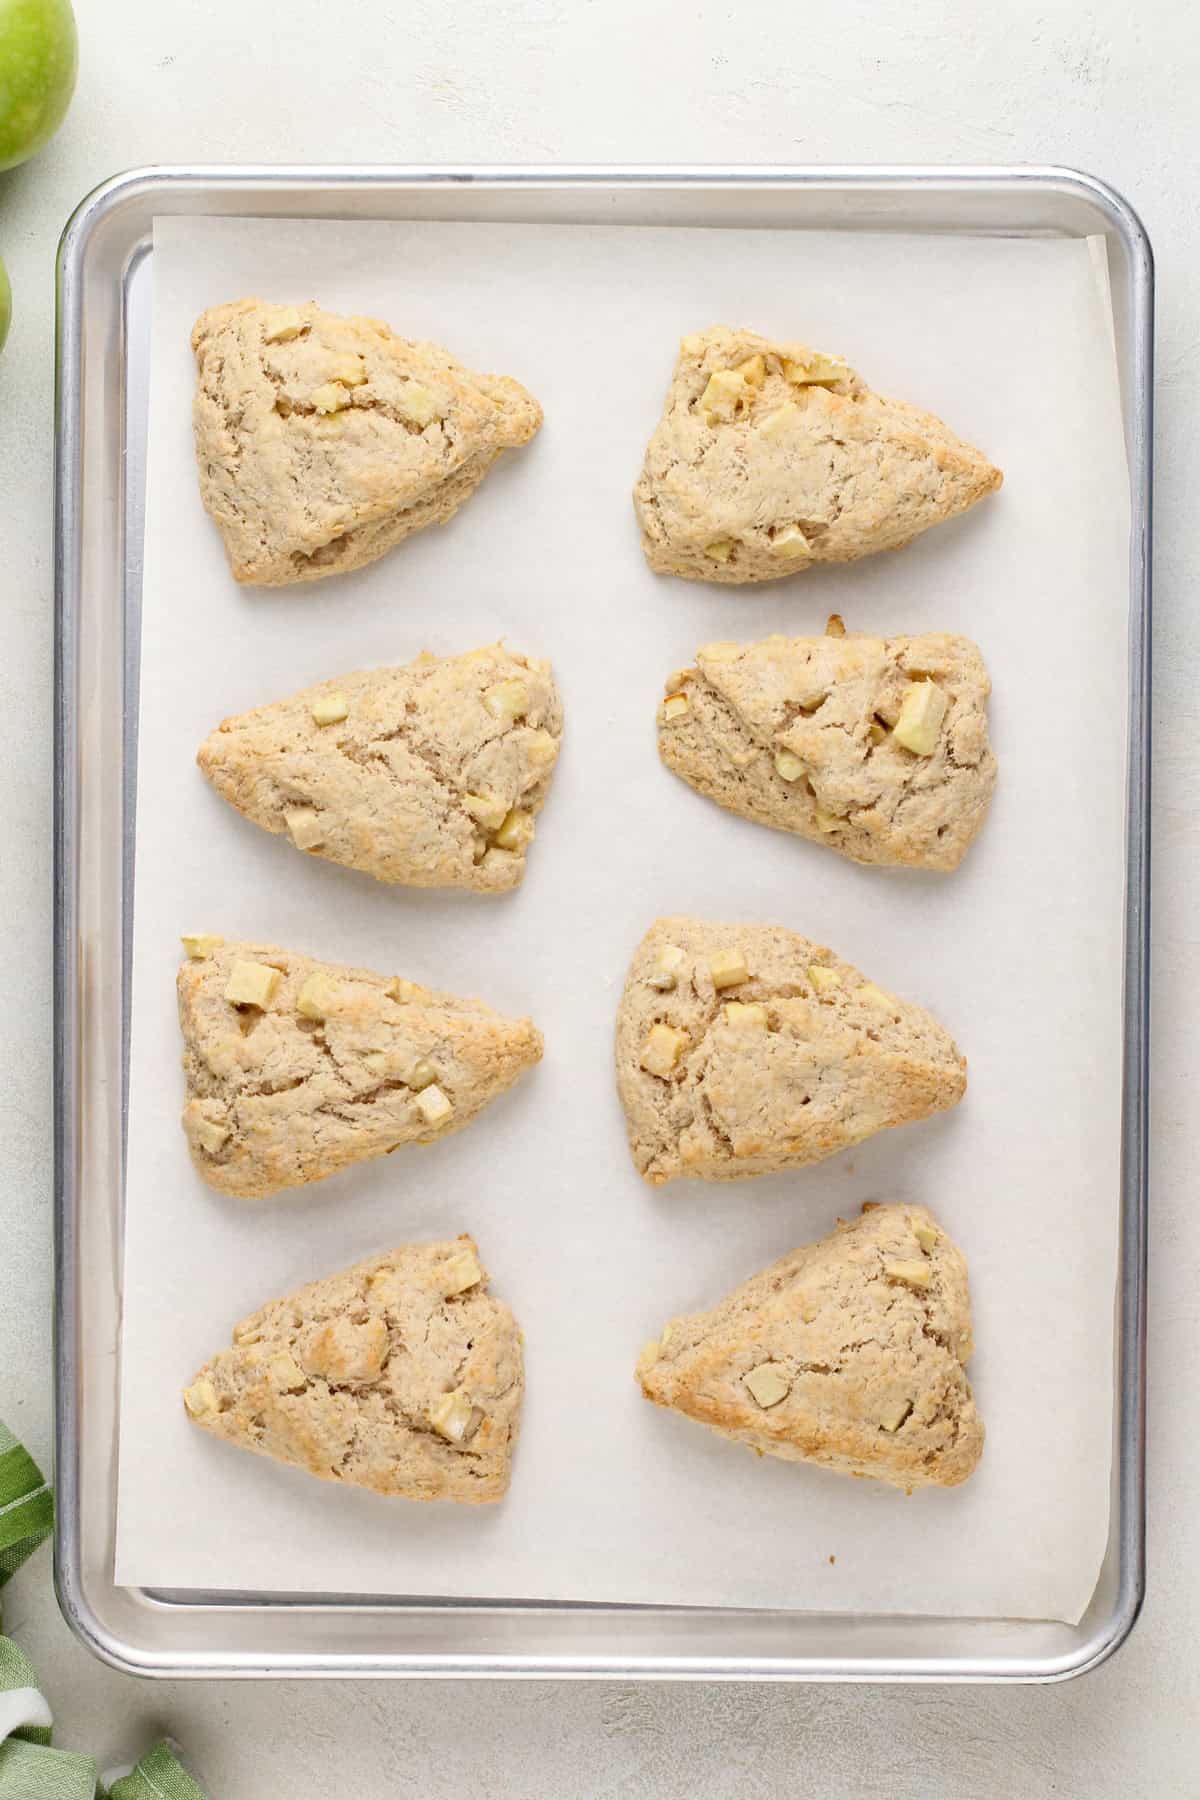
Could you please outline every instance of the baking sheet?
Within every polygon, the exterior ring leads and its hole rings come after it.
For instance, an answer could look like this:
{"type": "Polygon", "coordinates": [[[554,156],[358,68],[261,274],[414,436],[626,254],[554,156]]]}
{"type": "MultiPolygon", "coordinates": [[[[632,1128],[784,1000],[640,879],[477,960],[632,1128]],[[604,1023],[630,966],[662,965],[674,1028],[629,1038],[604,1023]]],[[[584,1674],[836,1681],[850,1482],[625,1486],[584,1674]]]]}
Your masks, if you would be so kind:
{"type": "Polygon", "coordinates": [[[1128,498],[1108,300],[1084,242],[593,228],[211,220],[158,221],[143,626],[132,1052],[116,1579],[145,1586],[544,1598],[1078,1619],[1094,1586],[1107,1531],[1117,1199],[1128,498]],[[248,292],[370,312],[529,383],[548,413],[535,445],[503,461],[458,518],[353,577],[273,593],[236,589],[196,494],[189,430],[191,321],[204,306],[248,292]],[[656,912],[779,921],[830,943],[881,982],[932,1007],[969,1054],[972,1086],[963,1107],[797,1175],[737,1186],[645,1188],[629,1164],[609,1065],[612,1015],[630,949],[656,912]],[[670,1314],[701,1305],[871,1196],[930,1203],[970,1257],[978,1348],[971,1372],[990,1435],[981,1469],[962,1490],[914,1495],[753,1458],[641,1400],[630,1371],[639,1346],[670,1314]],[[258,937],[482,995],[503,1010],[530,1011],[546,1032],[547,1061],[473,1128],[437,1146],[251,1208],[210,1193],[191,1172],[182,1137],[173,979],[183,929],[258,937]],[[843,350],[874,385],[936,409],[1006,469],[1002,495],[903,552],[752,594],[653,579],[643,568],[628,497],[681,334],[721,318],[843,350]],[[710,638],[818,629],[833,608],[855,629],[968,631],[989,658],[1001,779],[990,822],[963,869],[950,879],[871,871],[720,813],[659,768],[652,714],[663,676],[710,638]],[[555,661],[567,705],[567,741],[522,892],[503,901],[391,890],[296,854],[230,813],[193,769],[194,748],[218,718],[345,669],[466,648],[500,636],[555,661]],[[261,1300],[395,1242],[470,1229],[526,1332],[528,1399],[511,1496],[495,1510],[422,1508],[320,1484],[215,1443],[186,1425],[177,1389],[261,1300]]]}

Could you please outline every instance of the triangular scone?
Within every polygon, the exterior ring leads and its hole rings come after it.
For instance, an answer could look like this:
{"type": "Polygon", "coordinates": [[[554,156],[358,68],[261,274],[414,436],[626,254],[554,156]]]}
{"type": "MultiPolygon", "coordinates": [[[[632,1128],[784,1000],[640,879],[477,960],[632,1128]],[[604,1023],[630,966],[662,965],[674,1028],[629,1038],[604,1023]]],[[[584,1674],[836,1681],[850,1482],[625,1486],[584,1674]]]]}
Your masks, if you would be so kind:
{"type": "Polygon", "coordinates": [[[549,663],[521,658],[496,645],[455,657],[421,656],[408,665],[344,675],[225,722],[203,743],[196,760],[215,788],[231,805],[268,831],[286,835],[298,848],[367,873],[384,882],[502,892],[520,885],[536,816],[548,792],[562,732],[562,708],[549,663]]]}
{"type": "Polygon", "coordinates": [[[813,1462],[844,1474],[873,1477],[898,1487],[955,1486],[972,1474],[983,1450],[984,1430],[963,1368],[973,1349],[966,1260],[923,1206],[868,1206],[854,1223],[840,1222],[834,1235],[796,1250],[743,1284],[711,1311],[676,1319],[642,1353],[637,1372],[645,1396],[759,1452],[788,1460],[813,1462]]]}
{"type": "Polygon", "coordinates": [[[845,362],[794,343],[773,343],[751,332],[720,326],[683,340],[663,417],[652,436],[634,496],[648,562],[658,572],[735,585],[790,576],[816,563],[846,561],[901,546],[928,528],[962,512],[1001,484],[1002,473],[931,414],[873,393],[845,362]]]}
{"type": "Polygon", "coordinates": [[[772,1173],[820,1161],[882,1130],[952,1108],[966,1092],[966,1063],[948,1033],[921,1007],[884,992],[828,949],[780,927],[724,924],[679,917],[656,920],[633,956],[618,1013],[616,1039],[617,1080],[635,1165],[648,1182],[659,1185],[682,1175],[722,1181],[772,1173]]]}
{"type": "Polygon", "coordinates": [[[660,752],[667,765],[698,791],[749,819],[822,843],[861,863],[954,870],[986,818],[996,778],[996,760],[989,745],[986,705],[991,686],[981,653],[969,639],[943,634],[884,638],[838,632],[824,637],[773,637],[751,644],[715,642],[697,651],[696,666],[671,675],[658,714],[660,752]]]}
{"type": "Polygon", "coordinates": [[[403,339],[378,320],[326,313],[314,304],[286,306],[248,298],[204,312],[191,333],[199,373],[192,415],[202,501],[221,532],[234,576],[240,582],[273,586],[349,571],[379,557],[413,532],[449,518],[477,486],[501,450],[525,444],[536,433],[543,417],[537,401],[513,379],[471,372],[437,345],[403,339]]]}
{"type": "Polygon", "coordinates": [[[261,945],[192,937],[177,983],[187,1091],[183,1123],[197,1170],[209,1185],[233,1196],[257,1198],[324,1178],[356,1162],[388,1153],[408,1143],[429,1143],[464,1126],[542,1057],[542,1037],[530,1020],[502,1017],[478,1000],[461,998],[365,970],[318,962],[302,954],[261,945]]]}
{"type": "Polygon", "coordinates": [[[193,1423],[226,1441],[324,1478],[411,1500],[480,1503],[499,1500],[507,1492],[523,1394],[522,1354],[517,1326],[507,1306],[486,1294],[487,1279],[472,1238],[404,1246],[270,1302],[234,1328],[232,1345],[205,1364],[183,1395],[193,1423]]]}

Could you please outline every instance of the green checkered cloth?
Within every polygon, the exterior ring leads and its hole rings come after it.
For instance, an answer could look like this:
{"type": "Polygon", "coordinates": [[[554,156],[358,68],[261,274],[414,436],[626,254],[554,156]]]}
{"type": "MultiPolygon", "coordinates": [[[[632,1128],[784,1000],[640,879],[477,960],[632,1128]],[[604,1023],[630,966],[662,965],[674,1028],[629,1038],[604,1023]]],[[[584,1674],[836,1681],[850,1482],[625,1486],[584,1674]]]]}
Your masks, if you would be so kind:
{"type": "MultiPolygon", "coordinates": [[[[29,1661],[12,1641],[0,1635],[0,1800],[205,1800],[205,1796],[166,1742],[156,1745],[134,1768],[107,1787],[99,1779],[94,1758],[51,1747],[52,1716],[29,1661]]],[[[0,1420],[0,1590],[52,1531],[53,1495],[32,1458],[0,1420]]]]}

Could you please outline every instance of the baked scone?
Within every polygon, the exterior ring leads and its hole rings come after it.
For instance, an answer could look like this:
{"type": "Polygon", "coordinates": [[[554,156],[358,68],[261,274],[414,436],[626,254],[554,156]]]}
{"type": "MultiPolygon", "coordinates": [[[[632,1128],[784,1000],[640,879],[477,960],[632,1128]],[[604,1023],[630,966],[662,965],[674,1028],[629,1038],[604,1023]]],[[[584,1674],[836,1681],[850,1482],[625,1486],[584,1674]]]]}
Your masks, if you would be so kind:
{"type": "Polygon", "coordinates": [[[218,1438],[320,1477],[407,1499],[475,1504],[500,1500],[508,1489],[524,1389],[520,1336],[509,1308],[486,1293],[488,1279],[472,1239],[465,1234],[452,1241],[403,1246],[269,1302],[234,1328],[231,1345],[206,1362],[182,1396],[192,1422],[218,1438]]]}
{"type": "Polygon", "coordinates": [[[964,1257],[924,1206],[867,1204],[859,1220],[839,1223],[833,1235],[794,1251],[746,1282],[710,1311],[674,1319],[641,1356],[636,1370],[645,1396],[757,1451],[787,1460],[813,1462],[843,1474],[872,1477],[901,1488],[959,1485],[975,1470],[985,1434],[963,1366],[973,1350],[967,1269],[964,1257]]]}
{"type": "Polygon", "coordinates": [[[883,991],[832,951],[778,926],[726,924],[676,917],[656,920],[633,956],[619,1008],[616,1033],[617,1082],[634,1162],[645,1180],[658,1186],[682,1175],[724,1181],[767,1174],[818,1162],[878,1132],[952,1108],[966,1092],[966,1063],[948,1033],[922,1008],[883,991]]]}
{"type": "Polygon", "coordinates": [[[359,1161],[389,1153],[408,1143],[430,1143],[463,1127],[542,1057],[542,1037],[529,1019],[503,1018],[477,999],[464,999],[370,971],[332,964],[273,947],[193,935],[183,940],[189,957],[179,970],[177,988],[187,1087],[183,1123],[195,1167],[209,1185],[229,1195],[253,1199],[319,1180],[359,1161]]]}
{"type": "Polygon", "coordinates": [[[499,893],[520,885],[535,821],[549,789],[562,731],[562,706],[549,664],[515,655],[499,644],[452,657],[421,656],[408,665],[344,675],[222,723],[202,745],[196,761],[218,792],[241,813],[270,832],[287,836],[297,848],[365,872],[384,882],[499,893]]]}
{"type": "Polygon", "coordinates": [[[542,422],[537,401],[513,379],[472,372],[437,345],[400,338],[379,320],[326,313],[314,304],[292,306],[246,299],[206,310],[191,333],[198,374],[193,419],[201,498],[221,533],[235,580],[272,587],[349,571],[375,560],[416,530],[447,520],[476,488],[502,450],[529,442],[542,422]]]}
{"type": "Polygon", "coordinates": [[[752,643],[713,642],[698,650],[694,667],[672,673],[658,711],[659,749],[665,764],[699,792],[749,819],[823,843],[860,863],[954,870],[984,822],[995,786],[996,760],[989,745],[986,706],[991,684],[979,649],[967,638],[944,634],[884,638],[846,633],[835,614],[824,637],[772,637],[752,643]]]}
{"type": "Polygon", "coordinates": [[[683,338],[663,417],[650,441],[634,500],[651,569],[699,580],[738,584],[791,576],[817,563],[846,561],[905,545],[923,531],[964,511],[1002,483],[1002,473],[931,414],[873,393],[844,361],[796,343],[775,343],[748,331],[721,326],[683,338]]]}

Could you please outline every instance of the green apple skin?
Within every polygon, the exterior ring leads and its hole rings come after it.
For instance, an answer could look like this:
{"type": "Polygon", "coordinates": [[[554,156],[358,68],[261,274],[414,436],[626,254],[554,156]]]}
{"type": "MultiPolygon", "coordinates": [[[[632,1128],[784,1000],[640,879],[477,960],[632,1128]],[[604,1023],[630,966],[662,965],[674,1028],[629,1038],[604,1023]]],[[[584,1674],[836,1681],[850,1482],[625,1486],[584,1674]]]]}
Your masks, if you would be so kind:
{"type": "Polygon", "coordinates": [[[69,0],[0,0],[0,170],[11,168],[32,156],[50,139],[65,115],[75,87],[78,53],[75,19],[69,0]]]}
{"type": "Polygon", "coordinates": [[[6,340],[11,318],[11,288],[4,262],[0,258],[0,351],[2,351],[6,340]]]}

